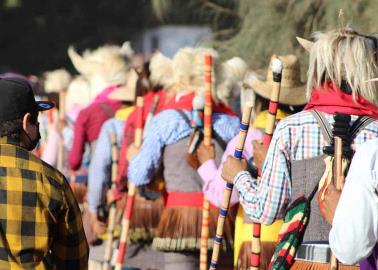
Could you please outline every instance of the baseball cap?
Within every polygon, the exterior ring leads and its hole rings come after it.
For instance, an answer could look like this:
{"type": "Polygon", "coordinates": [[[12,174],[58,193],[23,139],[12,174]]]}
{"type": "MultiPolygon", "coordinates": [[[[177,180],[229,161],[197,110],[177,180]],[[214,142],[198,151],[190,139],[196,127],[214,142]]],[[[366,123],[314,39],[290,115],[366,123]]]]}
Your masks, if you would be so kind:
{"type": "Polygon", "coordinates": [[[43,111],[51,109],[54,107],[54,103],[46,101],[35,101],[34,95],[31,84],[25,79],[20,76],[14,76],[7,74],[0,74],[0,121],[8,121],[22,118],[26,113],[31,112],[43,111]]]}

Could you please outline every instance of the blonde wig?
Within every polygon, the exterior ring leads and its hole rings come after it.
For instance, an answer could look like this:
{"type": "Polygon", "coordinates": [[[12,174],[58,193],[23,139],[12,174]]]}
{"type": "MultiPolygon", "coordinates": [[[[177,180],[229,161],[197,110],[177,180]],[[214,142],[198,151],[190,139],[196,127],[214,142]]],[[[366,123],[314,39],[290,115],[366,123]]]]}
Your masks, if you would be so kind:
{"type": "Polygon", "coordinates": [[[369,36],[360,34],[356,31],[350,28],[338,30],[334,30],[324,33],[315,33],[315,41],[310,50],[310,56],[307,86],[307,96],[309,99],[313,88],[321,86],[325,81],[331,81],[341,88],[342,81],[346,81],[350,86],[354,98],[358,95],[368,100],[373,104],[378,105],[378,99],[377,84],[374,82],[366,82],[367,80],[378,77],[377,54],[377,41],[376,36],[371,35],[369,36]]]}
{"type": "Polygon", "coordinates": [[[63,69],[58,69],[56,70],[51,71],[47,71],[43,74],[44,80],[44,88],[46,93],[64,91],[66,91],[68,86],[70,83],[71,79],[71,75],[67,70],[63,69]]]}
{"type": "Polygon", "coordinates": [[[87,49],[81,57],[71,46],[68,50],[68,54],[76,70],[90,82],[92,99],[94,97],[107,87],[116,84],[126,84],[130,61],[132,60],[133,52],[130,46],[129,42],[125,42],[122,46],[106,45],[92,51],[87,49]]]}

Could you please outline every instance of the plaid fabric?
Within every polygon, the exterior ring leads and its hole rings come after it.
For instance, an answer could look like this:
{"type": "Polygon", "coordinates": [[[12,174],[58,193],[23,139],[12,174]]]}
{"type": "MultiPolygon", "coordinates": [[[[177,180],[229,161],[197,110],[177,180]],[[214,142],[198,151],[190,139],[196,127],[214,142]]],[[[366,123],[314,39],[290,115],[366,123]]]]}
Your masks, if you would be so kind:
{"type": "Polygon", "coordinates": [[[24,149],[17,145],[18,143],[0,137],[0,269],[87,269],[88,256],[89,250],[83,228],[80,211],[70,188],[62,174],[24,149]]]}
{"type": "MultiPolygon", "coordinates": [[[[248,172],[241,172],[235,177],[234,182],[235,186],[239,192],[240,197],[240,201],[246,214],[255,221],[265,224],[270,224],[275,220],[282,217],[288,204],[291,200],[291,190],[290,163],[295,160],[302,160],[312,158],[322,154],[322,149],[327,143],[320,129],[314,116],[308,111],[302,111],[302,112],[292,115],[280,121],[276,129],[271,142],[263,168],[263,172],[259,184],[251,176],[248,172]]],[[[352,147],[354,149],[358,148],[363,142],[378,137],[378,121],[374,121],[358,134],[353,142],[352,147]]],[[[327,120],[332,125],[334,121],[332,115],[324,113],[327,120]]],[[[359,116],[352,116],[352,125],[358,117],[359,116]]]]}

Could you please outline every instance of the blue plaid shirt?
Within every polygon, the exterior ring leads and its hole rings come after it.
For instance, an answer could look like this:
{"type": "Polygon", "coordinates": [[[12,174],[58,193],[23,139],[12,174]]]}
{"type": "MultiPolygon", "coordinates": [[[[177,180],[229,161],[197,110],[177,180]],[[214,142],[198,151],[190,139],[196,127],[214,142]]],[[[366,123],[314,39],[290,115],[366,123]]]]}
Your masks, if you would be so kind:
{"type": "MultiPolygon", "coordinates": [[[[192,128],[176,110],[165,110],[154,117],[151,122],[146,131],[146,135],[143,142],[141,149],[137,156],[134,157],[129,166],[128,173],[128,178],[130,182],[138,186],[149,183],[152,179],[161,161],[163,149],[165,145],[173,144],[190,135],[192,128]]],[[[226,143],[233,138],[238,132],[239,128],[239,118],[223,114],[218,114],[214,113],[212,118],[213,122],[213,128],[226,143]]],[[[191,115],[190,111],[183,111],[190,119],[191,115]]]]}

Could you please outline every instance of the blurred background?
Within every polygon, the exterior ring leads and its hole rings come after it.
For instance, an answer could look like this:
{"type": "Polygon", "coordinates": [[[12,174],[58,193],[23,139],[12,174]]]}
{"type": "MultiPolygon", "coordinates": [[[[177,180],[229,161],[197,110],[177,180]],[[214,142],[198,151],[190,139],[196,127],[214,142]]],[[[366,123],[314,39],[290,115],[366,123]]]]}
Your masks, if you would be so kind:
{"type": "MultiPolygon", "coordinates": [[[[272,54],[294,53],[305,56],[305,52],[296,44],[295,35],[310,38],[313,31],[333,29],[341,22],[337,19],[340,8],[344,10],[346,23],[363,32],[375,32],[378,25],[378,0],[194,0],[0,0],[0,21],[1,25],[0,46],[0,72],[11,71],[27,74],[38,74],[44,71],[63,67],[74,73],[73,67],[67,56],[67,48],[71,44],[80,52],[87,48],[95,48],[106,43],[119,45],[129,39],[136,52],[149,53],[155,49],[159,49],[168,56],[172,56],[179,47],[198,45],[213,46],[221,53],[221,57],[226,59],[232,56],[239,56],[246,60],[250,67],[256,70],[263,68],[268,62],[272,54]]],[[[306,57],[302,57],[302,64],[306,64],[306,57]]]]}

